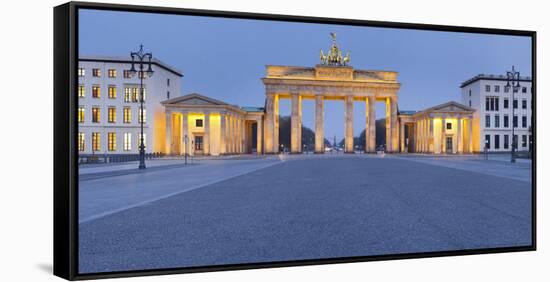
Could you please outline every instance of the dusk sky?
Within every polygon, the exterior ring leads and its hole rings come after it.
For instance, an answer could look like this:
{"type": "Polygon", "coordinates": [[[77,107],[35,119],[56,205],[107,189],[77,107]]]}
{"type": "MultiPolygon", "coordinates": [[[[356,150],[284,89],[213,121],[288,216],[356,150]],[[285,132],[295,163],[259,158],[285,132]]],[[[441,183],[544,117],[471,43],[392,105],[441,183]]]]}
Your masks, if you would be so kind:
{"type": "MultiPolygon", "coordinates": [[[[460,83],[478,74],[504,74],[513,65],[525,76],[531,76],[531,42],[529,37],[410,30],[303,23],[297,23],[137,13],[84,10],[79,13],[79,51],[81,55],[125,56],[138,49],[140,44],[156,58],[181,70],[184,75],[182,82],[182,95],[194,92],[240,106],[264,107],[265,89],[260,79],[265,76],[265,65],[283,65],[312,67],[319,63],[319,49],[327,51],[331,43],[330,32],[336,32],[338,45],[343,52],[351,51],[351,65],[356,69],[397,71],[401,87],[398,98],[399,110],[419,110],[453,100],[460,102],[460,83]]],[[[342,139],[344,131],[344,103],[339,101],[326,101],[325,106],[325,135],[331,141],[333,136],[342,139]]],[[[365,103],[354,103],[354,132],[357,136],[364,128],[365,103]]],[[[314,129],[314,100],[303,100],[303,125],[314,129]]],[[[290,100],[281,100],[280,115],[290,115],[290,100]]],[[[377,103],[377,118],[384,118],[384,103],[377,103]]]]}

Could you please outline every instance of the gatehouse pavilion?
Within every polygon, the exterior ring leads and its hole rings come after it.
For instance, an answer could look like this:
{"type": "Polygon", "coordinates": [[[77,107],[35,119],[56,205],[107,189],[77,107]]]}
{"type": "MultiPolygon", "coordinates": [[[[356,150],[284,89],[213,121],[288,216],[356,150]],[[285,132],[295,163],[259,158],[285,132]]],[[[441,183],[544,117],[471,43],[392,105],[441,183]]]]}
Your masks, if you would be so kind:
{"type": "Polygon", "coordinates": [[[315,101],[315,153],[324,153],[324,103],[328,100],[336,100],[344,103],[345,153],[354,153],[354,140],[353,119],[358,118],[364,120],[366,137],[363,145],[365,153],[374,153],[376,149],[375,103],[383,103],[385,107],[386,142],[385,151],[391,153],[413,153],[458,154],[473,152],[474,137],[472,133],[474,109],[456,102],[450,102],[417,112],[405,111],[400,112],[398,108],[398,98],[400,83],[397,78],[398,73],[394,71],[366,70],[356,69],[349,65],[350,54],[343,56],[336,43],[334,33],[332,44],[326,56],[322,50],[320,55],[321,63],[313,67],[266,65],[266,75],[261,79],[265,87],[265,107],[241,107],[195,93],[167,100],[161,102],[165,109],[165,153],[171,155],[179,155],[187,153],[193,155],[209,155],[242,154],[255,152],[259,154],[268,154],[279,153],[279,102],[283,99],[289,99],[291,103],[291,153],[302,153],[302,101],[308,99],[315,101]],[[366,107],[365,116],[354,117],[354,103],[364,103],[366,107]]]}

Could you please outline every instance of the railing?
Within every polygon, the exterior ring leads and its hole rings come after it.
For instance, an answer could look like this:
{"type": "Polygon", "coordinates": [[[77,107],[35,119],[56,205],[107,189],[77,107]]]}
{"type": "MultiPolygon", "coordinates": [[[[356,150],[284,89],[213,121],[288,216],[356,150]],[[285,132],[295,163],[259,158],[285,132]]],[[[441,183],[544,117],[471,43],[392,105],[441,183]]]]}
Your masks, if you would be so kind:
{"type": "MultiPolygon", "coordinates": [[[[78,157],[78,163],[81,164],[106,163],[119,163],[124,162],[139,161],[140,154],[80,154],[78,157]]],[[[145,153],[145,159],[153,159],[162,157],[165,154],[161,153],[145,153]]]]}

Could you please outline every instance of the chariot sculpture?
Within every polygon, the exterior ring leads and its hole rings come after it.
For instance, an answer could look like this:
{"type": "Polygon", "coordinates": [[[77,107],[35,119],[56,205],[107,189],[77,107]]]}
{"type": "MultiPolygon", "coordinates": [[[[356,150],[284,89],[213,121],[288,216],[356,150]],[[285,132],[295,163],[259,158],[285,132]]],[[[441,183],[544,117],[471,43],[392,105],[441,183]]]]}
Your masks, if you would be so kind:
{"type": "Polygon", "coordinates": [[[332,43],[332,44],[328,51],[329,52],[325,55],[322,49],[320,51],[320,60],[322,65],[339,66],[347,66],[350,62],[350,53],[349,51],[347,52],[345,57],[342,56],[342,52],[338,47],[336,43],[336,33],[332,32],[331,31],[332,43]]]}

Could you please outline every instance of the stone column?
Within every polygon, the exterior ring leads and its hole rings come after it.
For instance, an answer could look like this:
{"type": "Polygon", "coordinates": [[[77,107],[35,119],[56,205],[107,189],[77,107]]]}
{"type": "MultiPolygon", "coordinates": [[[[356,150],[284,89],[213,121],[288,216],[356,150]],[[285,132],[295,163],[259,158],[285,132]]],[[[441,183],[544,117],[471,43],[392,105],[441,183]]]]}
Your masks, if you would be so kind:
{"type": "Polygon", "coordinates": [[[427,116],[425,121],[426,131],[426,150],[425,148],[426,153],[429,153],[430,151],[430,120],[429,116],[427,116]]]}
{"type": "Polygon", "coordinates": [[[376,101],[374,96],[370,96],[366,98],[366,111],[367,115],[366,120],[366,131],[365,129],[366,137],[365,135],[366,142],[365,147],[367,152],[371,153],[375,153],[376,149],[376,120],[375,101],[376,101]]]}
{"type": "Polygon", "coordinates": [[[234,152],[234,134],[235,136],[234,127],[234,118],[232,114],[228,115],[228,130],[228,149],[229,147],[228,153],[233,154],[234,152]]]}
{"type": "Polygon", "coordinates": [[[220,116],[220,139],[219,144],[220,148],[219,153],[220,151],[220,155],[222,155],[226,154],[227,150],[226,149],[226,118],[225,114],[221,113],[220,116]]]}
{"type": "Polygon", "coordinates": [[[434,121],[433,117],[429,117],[429,151],[430,153],[434,153],[435,148],[434,147],[434,121]]]}
{"type": "Polygon", "coordinates": [[[258,121],[257,119],[257,139],[256,137],[257,146],[256,151],[257,149],[257,154],[262,154],[263,152],[262,140],[263,128],[263,122],[261,117],[258,121]]]}
{"type": "Polygon", "coordinates": [[[441,154],[445,154],[446,152],[446,135],[445,137],[446,129],[446,121],[445,117],[442,117],[441,138],[441,154]]]}
{"type": "Polygon", "coordinates": [[[463,145],[462,122],[462,118],[458,117],[460,118],[457,118],[457,152],[458,154],[462,154],[463,152],[463,145]]]}
{"type": "Polygon", "coordinates": [[[392,152],[398,152],[399,150],[399,134],[398,119],[397,98],[396,96],[392,96],[390,99],[391,103],[391,115],[392,147],[392,152]]]}
{"type": "Polygon", "coordinates": [[[204,115],[204,126],[203,145],[203,149],[204,155],[209,155],[210,153],[210,114],[209,112],[205,112],[204,115]]]}
{"type": "Polygon", "coordinates": [[[188,148],[190,148],[191,144],[191,136],[189,135],[188,118],[188,114],[186,113],[182,113],[181,118],[182,119],[181,124],[181,142],[183,143],[181,152],[184,154],[186,153],[188,148]],[[185,136],[187,136],[189,144],[186,147],[185,142],[185,136]]]}
{"type": "Polygon", "coordinates": [[[401,153],[405,153],[405,125],[402,119],[399,123],[400,125],[399,140],[400,138],[400,151],[401,153]]]}
{"type": "Polygon", "coordinates": [[[420,130],[421,132],[420,122],[418,119],[415,124],[415,152],[420,153],[420,147],[421,143],[420,130]]]}
{"type": "Polygon", "coordinates": [[[473,153],[473,127],[472,129],[473,125],[472,117],[469,117],[468,120],[468,126],[469,134],[468,138],[469,142],[468,151],[469,153],[473,153]]]}
{"type": "Polygon", "coordinates": [[[275,153],[279,152],[280,148],[279,147],[279,96],[277,95],[274,100],[274,119],[273,138],[273,152],[275,153]]]}
{"type": "Polygon", "coordinates": [[[322,96],[318,95],[315,98],[315,153],[324,153],[324,101],[322,96]]]}
{"type": "Polygon", "coordinates": [[[246,120],[243,118],[241,118],[241,153],[247,153],[246,138],[246,120]]]}
{"type": "Polygon", "coordinates": [[[354,152],[353,131],[353,97],[351,96],[346,96],[345,99],[345,153],[352,153],[354,152]]]}
{"type": "Polygon", "coordinates": [[[277,122],[278,116],[278,99],[277,95],[271,94],[266,95],[266,113],[265,122],[265,149],[266,153],[276,153],[278,150],[278,126],[277,122]]]}
{"type": "Polygon", "coordinates": [[[386,109],[386,118],[385,122],[386,126],[386,150],[387,152],[391,152],[391,126],[391,104],[390,99],[388,96],[386,99],[385,97],[386,109]]]}
{"type": "MultiPolygon", "coordinates": [[[[166,111],[165,134],[165,151],[166,155],[170,155],[172,150],[172,114],[170,111],[166,111]]],[[[138,141],[139,139],[139,133],[138,135],[138,141]]],[[[139,140],[138,143],[139,145],[139,140]]]]}
{"type": "Polygon", "coordinates": [[[301,116],[302,118],[301,107],[301,96],[297,94],[292,94],[291,97],[291,153],[301,153],[301,129],[302,123],[301,116]]]}
{"type": "Polygon", "coordinates": [[[243,141],[242,143],[243,135],[242,129],[243,129],[242,123],[242,119],[239,117],[238,116],[236,120],[237,138],[236,142],[237,148],[237,153],[241,154],[242,153],[243,141]]]}
{"type": "Polygon", "coordinates": [[[419,121],[419,149],[420,153],[424,153],[424,121],[422,117],[419,121]]]}

